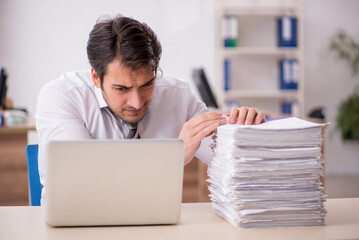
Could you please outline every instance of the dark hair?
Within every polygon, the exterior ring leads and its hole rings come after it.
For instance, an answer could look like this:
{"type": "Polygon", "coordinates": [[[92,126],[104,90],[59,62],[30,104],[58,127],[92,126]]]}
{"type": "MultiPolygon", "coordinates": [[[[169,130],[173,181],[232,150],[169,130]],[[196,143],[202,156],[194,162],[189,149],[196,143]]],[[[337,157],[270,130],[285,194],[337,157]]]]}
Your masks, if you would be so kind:
{"type": "Polygon", "coordinates": [[[87,45],[87,53],[90,64],[100,78],[102,87],[103,79],[106,73],[108,64],[118,58],[124,66],[133,70],[137,70],[144,67],[148,67],[153,71],[157,72],[162,51],[161,45],[155,33],[146,24],[130,18],[119,15],[112,19],[99,19],[90,33],[87,45]]]}

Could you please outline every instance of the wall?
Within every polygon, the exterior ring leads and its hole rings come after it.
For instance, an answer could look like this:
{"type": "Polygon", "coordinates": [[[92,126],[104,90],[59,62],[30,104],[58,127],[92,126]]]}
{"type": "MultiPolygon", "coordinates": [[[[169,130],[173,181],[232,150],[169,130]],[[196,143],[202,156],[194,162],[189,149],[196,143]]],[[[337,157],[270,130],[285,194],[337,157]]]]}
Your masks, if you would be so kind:
{"type": "MultiPolygon", "coordinates": [[[[98,17],[104,14],[114,15],[121,13],[147,23],[157,34],[163,44],[163,55],[160,67],[167,73],[191,82],[191,71],[193,67],[204,66],[211,81],[214,76],[214,9],[213,0],[112,0],[92,1],[78,0],[74,1],[36,0],[23,1],[19,0],[0,0],[0,66],[6,66],[9,73],[9,95],[18,107],[27,107],[32,115],[35,111],[37,95],[42,85],[66,71],[89,68],[86,56],[86,43],[89,32],[98,17]]],[[[337,60],[332,52],[328,51],[328,39],[337,27],[343,27],[359,41],[359,29],[356,25],[359,21],[359,1],[353,0],[303,0],[304,25],[305,95],[306,100],[305,113],[317,106],[326,106],[328,121],[333,122],[326,130],[326,173],[359,173],[359,142],[342,142],[338,133],[335,129],[335,117],[339,103],[348,95],[359,81],[351,76],[348,67],[342,62],[337,60]]]]}
{"type": "Polygon", "coordinates": [[[213,33],[214,29],[213,8],[213,1],[201,0],[112,0],[92,1],[78,0],[74,1],[68,0],[59,1],[51,0],[31,0],[27,1],[15,0],[0,0],[0,66],[5,66],[9,76],[9,87],[8,96],[13,99],[17,107],[27,107],[31,114],[35,113],[37,96],[42,86],[47,82],[59,76],[64,72],[81,69],[89,69],[86,53],[86,44],[89,33],[99,16],[107,14],[114,16],[120,13],[126,16],[130,16],[148,24],[157,34],[162,44],[163,54],[160,67],[166,73],[191,82],[191,68],[203,66],[213,76],[213,62],[214,42],[213,33]]]}
{"type": "Polygon", "coordinates": [[[335,129],[335,119],[340,102],[348,96],[353,90],[354,86],[359,85],[359,76],[354,78],[350,72],[350,68],[342,60],[338,60],[333,52],[329,48],[329,37],[339,28],[344,28],[359,43],[359,30],[358,26],[359,18],[359,1],[353,0],[305,0],[303,5],[304,25],[304,34],[305,86],[305,96],[306,112],[315,107],[320,106],[324,106],[327,110],[327,121],[332,122],[326,130],[326,143],[325,147],[326,161],[326,168],[327,174],[338,173],[359,173],[359,141],[342,142],[339,131],[335,129]]]}

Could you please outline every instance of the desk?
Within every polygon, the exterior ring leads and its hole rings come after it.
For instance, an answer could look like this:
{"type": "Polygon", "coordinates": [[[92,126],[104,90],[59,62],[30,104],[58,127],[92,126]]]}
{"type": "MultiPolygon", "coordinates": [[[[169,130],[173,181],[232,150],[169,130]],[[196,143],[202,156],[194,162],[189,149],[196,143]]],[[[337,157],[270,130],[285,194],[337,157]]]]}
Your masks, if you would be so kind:
{"type": "Polygon", "coordinates": [[[25,148],[27,144],[27,132],[30,130],[35,130],[35,125],[33,121],[26,124],[19,124],[11,126],[4,126],[0,127],[0,205],[28,205],[28,186],[27,165],[25,148]]]}
{"type": "Polygon", "coordinates": [[[180,223],[177,225],[155,226],[131,226],[123,227],[119,226],[111,227],[81,227],[53,228],[44,223],[44,209],[41,207],[0,207],[0,239],[9,239],[13,240],[22,239],[37,239],[41,240],[68,239],[81,239],[86,240],[97,239],[154,239],[158,240],[163,239],[205,239],[203,240],[219,239],[223,240],[228,239],[276,239],[274,240],[286,239],[359,239],[359,198],[346,199],[328,199],[327,206],[328,213],[326,219],[326,226],[318,227],[288,228],[266,229],[237,229],[227,222],[218,216],[212,211],[210,203],[188,203],[182,204],[182,214],[180,223]]]}
{"type": "Polygon", "coordinates": [[[207,185],[209,184],[206,180],[208,179],[207,170],[208,166],[195,157],[191,162],[184,167],[183,186],[182,201],[183,203],[204,202],[210,202],[209,191],[207,185]]]}

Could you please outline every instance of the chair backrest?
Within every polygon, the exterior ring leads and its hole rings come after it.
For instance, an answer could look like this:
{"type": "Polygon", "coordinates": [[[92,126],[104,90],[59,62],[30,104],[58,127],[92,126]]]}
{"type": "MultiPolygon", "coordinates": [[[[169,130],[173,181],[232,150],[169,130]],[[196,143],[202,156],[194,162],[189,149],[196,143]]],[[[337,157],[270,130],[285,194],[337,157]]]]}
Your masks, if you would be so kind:
{"type": "Polygon", "coordinates": [[[30,193],[30,205],[33,206],[40,206],[41,192],[43,187],[40,182],[40,179],[38,169],[38,145],[29,145],[26,147],[26,151],[28,170],[29,187],[30,193]]]}

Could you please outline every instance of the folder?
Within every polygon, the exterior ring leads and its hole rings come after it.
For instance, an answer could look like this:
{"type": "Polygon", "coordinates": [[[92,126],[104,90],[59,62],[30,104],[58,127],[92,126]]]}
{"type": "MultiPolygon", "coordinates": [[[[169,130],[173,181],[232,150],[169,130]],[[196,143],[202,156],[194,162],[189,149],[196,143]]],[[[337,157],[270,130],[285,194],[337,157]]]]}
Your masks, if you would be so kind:
{"type": "Polygon", "coordinates": [[[224,47],[237,47],[238,45],[238,17],[234,15],[224,15],[222,21],[222,35],[224,47]]]}
{"type": "Polygon", "coordinates": [[[224,62],[224,90],[226,91],[230,90],[230,61],[229,59],[225,59],[224,62]]]}
{"type": "Polygon", "coordinates": [[[299,115],[299,107],[297,101],[282,101],[281,104],[281,111],[283,114],[287,114],[290,115],[295,116],[299,115]]]}
{"type": "Polygon", "coordinates": [[[279,65],[280,75],[279,73],[280,79],[280,89],[298,89],[299,71],[299,65],[297,60],[295,59],[289,59],[285,58],[287,59],[282,59],[279,61],[279,65]]]}
{"type": "Polygon", "coordinates": [[[295,17],[287,16],[283,16],[277,20],[278,34],[278,47],[297,47],[297,20],[295,17]]]}

